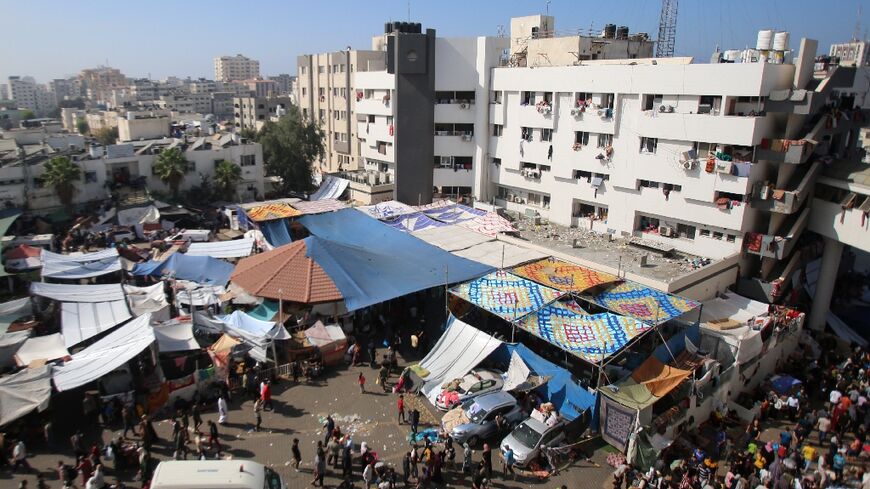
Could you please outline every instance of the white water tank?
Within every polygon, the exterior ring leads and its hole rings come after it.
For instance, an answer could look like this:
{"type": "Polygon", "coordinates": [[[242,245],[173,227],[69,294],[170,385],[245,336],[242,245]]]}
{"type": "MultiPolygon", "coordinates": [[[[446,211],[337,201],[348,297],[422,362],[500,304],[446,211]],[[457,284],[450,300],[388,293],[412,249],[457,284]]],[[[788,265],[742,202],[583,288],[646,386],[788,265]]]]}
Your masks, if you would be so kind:
{"type": "Polygon", "coordinates": [[[789,48],[789,41],[790,35],[788,31],[784,31],[782,32],[777,32],[774,36],[772,46],[773,51],[787,51],[789,48]]]}
{"type": "Polygon", "coordinates": [[[761,51],[766,50],[770,50],[772,46],[774,34],[774,30],[767,29],[765,30],[760,30],[758,34],[757,41],[756,49],[761,51]]]}

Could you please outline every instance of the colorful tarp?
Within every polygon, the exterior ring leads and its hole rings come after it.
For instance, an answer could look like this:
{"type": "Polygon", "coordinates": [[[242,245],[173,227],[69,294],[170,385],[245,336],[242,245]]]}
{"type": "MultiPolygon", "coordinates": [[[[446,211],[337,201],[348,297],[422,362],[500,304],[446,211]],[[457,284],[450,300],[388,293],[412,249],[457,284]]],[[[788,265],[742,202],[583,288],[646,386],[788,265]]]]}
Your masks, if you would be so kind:
{"type": "Polygon", "coordinates": [[[489,236],[495,236],[500,233],[514,232],[517,231],[508,220],[493,212],[486,212],[485,214],[460,223],[460,225],[476,232],[489,236]]]}
{"type": "Polygon", "coordinates": [[[323,199],[315,201],[302,201],[292,204],[300,213],[305,215],[325,213],[341,210],[348,207],[343,202],[333,199],[323,199]]]}
{"type": "Polygon", "coordinates": [[[451,293],[461,298],[509,321],[517,320],[528,314],[536,311],[563,295],[560,291],[536,283],[505,271],[497,271],[475,280],[460,285],[452,289],[451,293]]]}
{"type": "Polygon", "coordinates": [[[600,411],[600,427],[599,431],[602,437],[607,443],[623,452],[627,449],[629,439],[635,428],[636,420],[638,414],[635,409],[628,408],[617,401],[606,396],[601,396],[600,411]]]}
{"type": "Polygon", "coordinates": [[[452,204],[435,208],[429,208],[422,210],[423,213],[432,218],[447,224],[455,224],[472,220],[478,217],[486,215],[486,211],[475,209],[459,204],[452,204]]]}
{"type": "Polygon", "coordinates": [[[245,211],[248,218],[254,221],[259,222],[298,216],[303,213],[287,204],[281,203],[271,203],[252,208],[245,211]]]}
{"type": "Polygon", "coordinates": [[[576,265],[553,258],[548,258],[514,268],[510,271],[519,276],[532,280],[541,284],[567,292],[576,293],[581,293],[593,287],[609,283],[620,282],[621,279],[613,275],[576,265]]]}
{"type": "Polygon", "coordinates": [[[446,226],[445,223],[433,219],[421,212],[414,212],[414,213],[386,218],[380,221],[400,231],[407,232],[411,232],[418,231],[430,228],[434,228],[446,226]]]}
{"type": "Polygon", "coordinates": [[[597,364],[622,349],[629,341],[652,328],[649,324],[630,318],[609,313],[590,315],[571,300],[567,302],[554,302],[527,316],[518,323],[521,328],[576,356],[593,364],[597,364]]]}
{"type": "Polygon", "coordinates": [[[376,219],[381,219],[415,212],[414,208],[406,204],[393,200],[372,205],[357,207],[357,209],[367,214],[376,219]]]}
{"type": "Polygon", "coordinates": [[[697,307],[699,303],[650,288],[634,282],[628,281],[605,288],[594,295],[582,294],[583,299],[616,313],[631,317],[657,325],[679,316],[697,307]]]}

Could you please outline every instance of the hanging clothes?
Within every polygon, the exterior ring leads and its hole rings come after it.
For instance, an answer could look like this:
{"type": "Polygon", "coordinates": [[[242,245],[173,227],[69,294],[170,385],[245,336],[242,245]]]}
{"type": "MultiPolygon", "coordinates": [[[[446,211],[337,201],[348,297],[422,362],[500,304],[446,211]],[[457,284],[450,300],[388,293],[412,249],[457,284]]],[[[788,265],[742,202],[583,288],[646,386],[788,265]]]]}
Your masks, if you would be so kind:
{"type": "Polygon", "coordinates": [[[752,164],[747,162],[733,162],[732,165],[732,174],[741,177],[749,177],[751,172],[752,164]]]}

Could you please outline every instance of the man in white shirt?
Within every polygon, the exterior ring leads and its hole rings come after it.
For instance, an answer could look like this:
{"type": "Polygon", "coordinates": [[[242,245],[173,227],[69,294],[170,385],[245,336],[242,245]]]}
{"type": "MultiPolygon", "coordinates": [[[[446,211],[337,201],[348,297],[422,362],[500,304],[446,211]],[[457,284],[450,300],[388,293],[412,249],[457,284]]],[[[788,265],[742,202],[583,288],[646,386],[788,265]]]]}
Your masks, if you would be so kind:
{"type": "Polygon", "coordinates": [[[842,393],[836,389],[832,389],[829,395],[829,400],[832,406],[836,406],[839,402],[841,397],[842,397],[842,393]]]}
{"type": "Polygon", "coordinates": [[[26,471],[30,473],[31,468],[27,460],[27,454],[25,445],[23,441],[19,440],[13,449],[13,460],[12,473],[16,472],[18,468],[23,466],[26,471]]]}
{"type": "Polygon", "coordinates": [[[787,400],[787,404],[789,412],[789,416],[792,421],[794,421],[799,409],[799,399],[794,395],[790,395],[787,400]]]}

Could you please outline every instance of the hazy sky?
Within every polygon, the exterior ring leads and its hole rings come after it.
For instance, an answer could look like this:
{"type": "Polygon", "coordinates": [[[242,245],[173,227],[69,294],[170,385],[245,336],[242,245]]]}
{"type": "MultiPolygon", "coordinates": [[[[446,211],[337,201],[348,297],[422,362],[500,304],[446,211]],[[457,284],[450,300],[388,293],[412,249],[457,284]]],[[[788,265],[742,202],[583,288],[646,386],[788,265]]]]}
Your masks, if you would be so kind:
{"type": "MultiPolygon", "coordinates": [[[[127,76],[161,78],[169,75],[213,78],[214,56],[241,53],[260,60],[262,74],[295,73],[295,58],[300,54],[338,50],[347,47],[369,49],[371,36],[382,32],[384,21],[407,20],[409,2],[412,19],[446,37],[497,35],[501,25],[509,36],[509,17],[546,12],[556,17],[556,32],[601,27],[607,23],[629,26],[632,32],[647,32],[656,37],[660,0],[463,0],[381,0],[359,1],[329,0],[183,1],[132,2],[125,0],[0,0],[3,40],[0,44],[0,83],[10,75],[29,75],[44,83],[52,78],[78,73],[79,69],[105,64],[121,69],[127,76]]],[[[820,40],[820,52],[826,52],[830,43],[851,39],[855,29],[859,0],[680,0],[676,47],[677,55],[692,55],[705,62],[718,43],[724,48],[741,48],[754,45],[758,29],[771,28],[791,31],[792,47],[796,49],[801,36],[820,40]]],[[[870,24],[870,5],[862,12],[861,35],[870,24]]]]}

